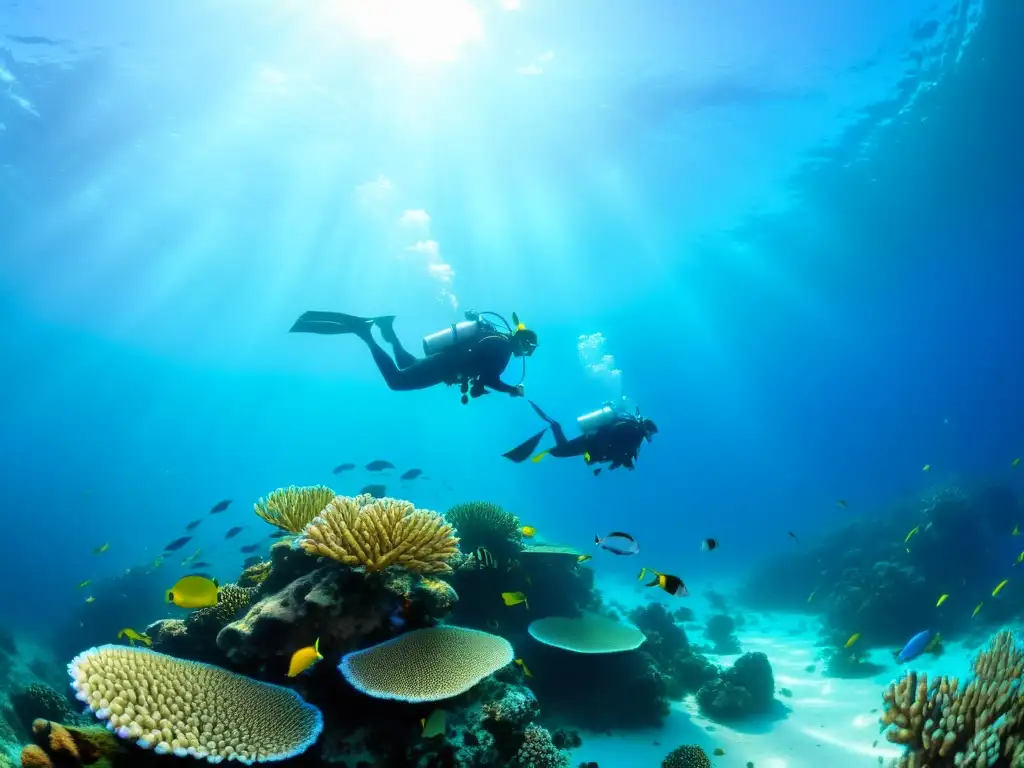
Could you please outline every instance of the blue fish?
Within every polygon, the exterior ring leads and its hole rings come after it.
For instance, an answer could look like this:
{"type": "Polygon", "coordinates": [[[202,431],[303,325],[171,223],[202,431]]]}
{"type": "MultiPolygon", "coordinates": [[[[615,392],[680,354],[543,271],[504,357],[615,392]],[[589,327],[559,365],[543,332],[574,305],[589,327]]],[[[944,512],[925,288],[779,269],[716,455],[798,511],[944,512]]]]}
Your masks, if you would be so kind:
{"type": "Polygon", "coordinates": [[[897,661],[901,663],[906,663],[920,656],[928,647],[933,637],[934,633],[930,630],[925,630],[913,636],[906,644],[897,656],[897,661]]]}

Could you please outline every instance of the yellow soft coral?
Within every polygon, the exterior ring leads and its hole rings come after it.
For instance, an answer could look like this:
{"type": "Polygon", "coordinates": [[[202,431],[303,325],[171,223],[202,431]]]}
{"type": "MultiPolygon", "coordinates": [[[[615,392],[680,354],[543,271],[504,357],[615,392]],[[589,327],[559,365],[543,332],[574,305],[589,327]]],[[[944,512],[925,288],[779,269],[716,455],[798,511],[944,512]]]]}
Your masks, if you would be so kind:
{"type": "Polygon", "coordinates": [[[314,518],[321,513],[334,496],[334,492],[325,486],[315,486],[305,487],[292,486],[272,491],[265,499],[261,498],[254,506],[255,513],[268,522],[284,530],[297,534],[314,518]]]}
{"type": "Polygon", "coordinates": [[[449,561],[458,554],[458,540],[444,518],[432,511],[415,509],[410,502],[387,498],[362,503],[363,498],[334,497],[319,516],[309,524],[294,544],[308,553],[333,559],[350,566],[362,566],[368,571],[377,571],[396,565],[421,573],[451,572],[449,561]]]}

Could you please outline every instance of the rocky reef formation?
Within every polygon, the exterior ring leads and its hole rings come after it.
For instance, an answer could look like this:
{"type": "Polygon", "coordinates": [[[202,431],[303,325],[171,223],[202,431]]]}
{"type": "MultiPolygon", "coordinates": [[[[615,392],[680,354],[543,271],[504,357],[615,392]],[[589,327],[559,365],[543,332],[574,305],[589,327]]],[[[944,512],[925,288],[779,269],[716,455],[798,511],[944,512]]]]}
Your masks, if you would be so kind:
{"type": "Polygon", "coordinates": [[[701,687],[697,694],[697,700],[702,712],[712,719],[722,722],[729,722],[751,717],[769,715],[777,712],[777,703],[774,697],[775,686],[773,672],[767,657],[762,653],[747,653],[740,657],[731,668],[723,671],[718,679],[712,680],[701,687]]]}

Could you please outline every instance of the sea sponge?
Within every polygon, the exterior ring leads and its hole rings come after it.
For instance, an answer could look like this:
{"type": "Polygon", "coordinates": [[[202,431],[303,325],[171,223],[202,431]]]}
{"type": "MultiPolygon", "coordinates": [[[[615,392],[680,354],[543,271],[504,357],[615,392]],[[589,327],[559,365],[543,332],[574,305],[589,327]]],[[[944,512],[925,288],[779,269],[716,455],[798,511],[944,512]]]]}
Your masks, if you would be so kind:
{"type": "Polygon", "coordinates": [[[338,669],[351,685],[362,692],[373,697],[411,702],[430,702],[450,698],[466,691],[512,661],[515,656],[511,644],[504,638],[484,632],[456,626],[436,626],[407,633],[369,648],[344,655],[338,669]]]}
{"type": "Polygon", "coordinates": [[[323,512],[309,523],[292,545],[311,554],[330,558],[347,565],[364,567],[368,571],[377,571],[395,565],[423,573],[438,573],[451,572],[449,561],[458,555],[458,541],[451,527],[435,512],[415,509],[410,502],[387,498],[376,499],[361,506],[359,499],[337,496],[327,505],[323,512]]]}
{"type": "Polygon", "coordinates": [[[509,548],[518,549],[522,542],[521,521],[517,516],[490,502],[472,501],[453,506],[445,513],[445,518],[457,531],[465,551],[471,551],[481,547],[496,550],[498,554],[503,556],[509,548]]]}
{"type": "Polygon", "coordinates": [[[297,534],[314,518],[321,513],[336,494],[324,485],[305,487],[292,486],[275,490],[259,500],[254,506],[255,513],[268,522],[284,530],[297,534]]]}
{"type": "Polygon", "coordinates": [[[511,764],[516,768],[568,768],[570,760],[569,753],[559,749],[554,745],[550,732],[541,726],[530,724],[525,729],[523,743],[511,764]]]}
{"type": "Polygon", "coordinates": [[[937,768],[982,765],[1024,765],[1024,702],[1021,694],[1024,653],[1011,632],[1003,631],[993,637],[988,647],[978,655],[974,663],[974,678],[963,686],[957,678],[938,677],[929,682],[927,675],[908,672],[903,679],[890,684],[883,696],[885,710],[881,718],[888,741],[907,746],[907,751],[894,765],[899,768],[927,765],[937,768]]]}
{"type": "Polygon", "coordinates": [[[99,719],[107,721],[107,728],[121,737],[160,754],[190,755],[216,762],[229,758],[246,764],[287,759],[303,752],[316,741],[323,728],[322,714],[289,689],[259,682],[210,665],[177,659],[147,649],[107,645],[81,652],[67,667],[78,696],[99,719]]]}
{"type": "Polygon", "coordinates": [[[710,759],[706,753],[701,747],[694,745],[683,745],[672,751],[662,762],[662,768],[712,768],[712,764],[710,759]]]}
{"type": "Polygon", "coordinates": [[[637,649],[646,639],[644,633],[634,627],[597,614],[586,613],[579,617],[549,617],[533,621],[528,628],[529,634],[536,640],[546,645],[581,654],[602,654],[622,652],[637,649]]]}

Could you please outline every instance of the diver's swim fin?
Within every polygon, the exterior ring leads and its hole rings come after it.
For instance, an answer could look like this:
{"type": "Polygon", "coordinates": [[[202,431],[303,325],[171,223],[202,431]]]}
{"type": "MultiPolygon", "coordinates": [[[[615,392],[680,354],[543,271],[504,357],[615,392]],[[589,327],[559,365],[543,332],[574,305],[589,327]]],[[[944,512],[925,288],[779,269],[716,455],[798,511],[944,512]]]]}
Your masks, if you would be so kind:
{"type": "Polygon", "coordinates": [[[365,332],[373,321],[369,318],[364,318],[340,313],[320,311],[307,311],[298,318],[288,332],[297,332],[312,333],[324,335],[334,335],[365,332]]]}
{"type": "Polygon", "coordinates": [[[533,409],[538,415],[542,419],[550,424],[555,424],[556,422],[545,414],[532,400],[527,400],[533,409]]]}
{"type": "Polygon", "coordinates": [[[518,446],[502,455],[515,463],[520,463],[526,460],[533,452],[546,432],[545,428],[518,446]]]}

